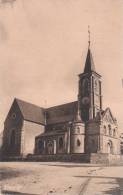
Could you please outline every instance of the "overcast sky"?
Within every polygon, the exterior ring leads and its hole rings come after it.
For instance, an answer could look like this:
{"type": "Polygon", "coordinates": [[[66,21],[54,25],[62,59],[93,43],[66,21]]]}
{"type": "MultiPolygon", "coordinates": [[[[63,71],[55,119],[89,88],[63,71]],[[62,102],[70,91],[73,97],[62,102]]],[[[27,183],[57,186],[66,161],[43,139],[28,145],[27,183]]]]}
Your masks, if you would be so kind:
{"type": "Polygon", "coordinates": [[[47,100],[47,107],[65,103],[76,100],[78,91],[78,74],[82,73],[85,61],[88,45],[88,25],[90,25],[91,31],[91,48],[96,68],[96,71],[102,75],[103,87],[103,108],[110,107],[114,116],[116,116],[118,120],[120,129],[123,129],[123,89],[122,85],[123,71],[123,0],[117,0],[68,0],[19,0],[13,1],[13,4],[9,3],[13,0],[3,1],[0,4],[0,123],[1,131],[3,128],[3,123],[15,96],[16,97],[41,106],[45,106],[45,100],[47,100]]]}

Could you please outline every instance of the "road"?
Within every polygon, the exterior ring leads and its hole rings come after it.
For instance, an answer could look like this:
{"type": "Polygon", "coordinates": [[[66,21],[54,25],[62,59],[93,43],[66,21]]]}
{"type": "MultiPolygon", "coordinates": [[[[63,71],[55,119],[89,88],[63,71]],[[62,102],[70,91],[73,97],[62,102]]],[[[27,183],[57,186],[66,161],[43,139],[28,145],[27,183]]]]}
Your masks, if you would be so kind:
{"type": "Polygon", "coordinates": [[[1,180],[0,184],[1,188],[1,194],[15,195],[112,195],[123,195],[123,166],[108,166],[96,165],[84,164],[76,163],[78,164],[73,163],[47,162],[8,162],[0,163],[1,180]]]}

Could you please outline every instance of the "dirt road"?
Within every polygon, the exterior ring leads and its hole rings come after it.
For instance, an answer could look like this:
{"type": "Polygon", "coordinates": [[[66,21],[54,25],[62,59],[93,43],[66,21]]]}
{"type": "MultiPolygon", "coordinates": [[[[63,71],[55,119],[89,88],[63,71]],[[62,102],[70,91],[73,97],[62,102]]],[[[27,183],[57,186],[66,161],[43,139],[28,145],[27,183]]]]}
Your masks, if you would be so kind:
{"type": "Polygon", "coordinates": [[[1,180],[0,187],[1,185],[1,194],[22,195],[112,195],[123,195],[123,166],[108,166],[83,164],[67,163],[58,163],[53,162],[48,163],[34,162],[30,163],[30,162],[5,162],[0,164],[1,180]]]}

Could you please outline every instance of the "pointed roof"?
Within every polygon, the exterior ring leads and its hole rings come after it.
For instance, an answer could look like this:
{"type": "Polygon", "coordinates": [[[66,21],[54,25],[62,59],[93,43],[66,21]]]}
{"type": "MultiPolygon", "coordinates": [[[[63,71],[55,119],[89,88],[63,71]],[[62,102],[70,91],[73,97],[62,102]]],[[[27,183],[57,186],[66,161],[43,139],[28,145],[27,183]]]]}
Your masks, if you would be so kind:
{"type": "Polygon", "coordinates": [[[88,50],[85,64],[84,73],[89,73],[93,71],[96,72],[95,69],[95,67],[92,55],[90,48],[89,46],[88,50]]]}
{"type": "Polygon", "coordinates": [[[14,101],[16,101],[19,107],[24,119],[30,121],[41,124],[45,124],[44,109],[38,106],[27,102],[16,98],[15,99],[14,101]]]}
{"type": "Polygon", "coordinates": [[[79,111],[77,111],[77,112],[74,119],[74,123],[82,123],[82,119],[81,119],[79,111]]]}

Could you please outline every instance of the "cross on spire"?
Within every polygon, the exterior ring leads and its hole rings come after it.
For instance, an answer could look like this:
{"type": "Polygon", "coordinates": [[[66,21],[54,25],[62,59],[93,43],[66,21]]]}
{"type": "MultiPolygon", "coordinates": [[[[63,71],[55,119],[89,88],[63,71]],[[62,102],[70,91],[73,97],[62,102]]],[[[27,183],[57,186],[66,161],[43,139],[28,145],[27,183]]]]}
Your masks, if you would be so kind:
{"type": "Polygon", "coordinates": [[[88,46],[90,49],[90,26],[88,24],[88,46]]]}
{"type": "Polygon", "coordinates": [[[95,73],[95,65],[94,64],[92,55],[90,47],[91,40],[90,39],[90,27],[88,24],[88,50],[85,64],[84,73],[88,73],[94,71],[95,73]]]}

